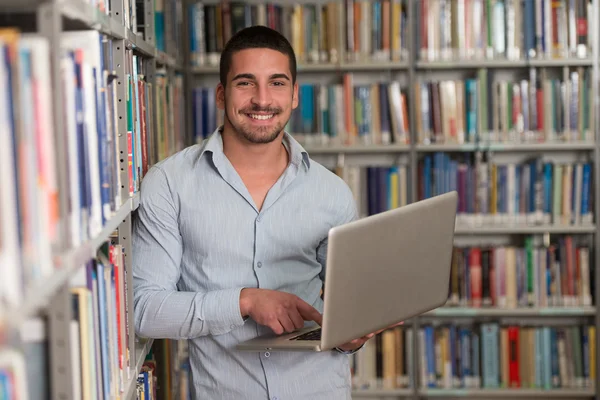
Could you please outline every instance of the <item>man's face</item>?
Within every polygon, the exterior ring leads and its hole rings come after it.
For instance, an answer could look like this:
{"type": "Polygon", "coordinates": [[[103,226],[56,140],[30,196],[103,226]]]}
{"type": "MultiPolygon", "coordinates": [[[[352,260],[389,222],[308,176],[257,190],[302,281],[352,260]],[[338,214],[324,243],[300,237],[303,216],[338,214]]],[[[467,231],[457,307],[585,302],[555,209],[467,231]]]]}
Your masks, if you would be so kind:
{"type": "Polygon", "coordinates": [[[225,88],[219,83],[217,90],[217,106],[225,111],[225,124],[230,124],[234,131],[251,143],[269,143],[276,139],[284,128],[290,118],[292,110],[298,106],[298,85],[292,83],[292,77],[287,56],[275,50],[261,48],[259,49],[246,49],[233,54],[225,88]]]}

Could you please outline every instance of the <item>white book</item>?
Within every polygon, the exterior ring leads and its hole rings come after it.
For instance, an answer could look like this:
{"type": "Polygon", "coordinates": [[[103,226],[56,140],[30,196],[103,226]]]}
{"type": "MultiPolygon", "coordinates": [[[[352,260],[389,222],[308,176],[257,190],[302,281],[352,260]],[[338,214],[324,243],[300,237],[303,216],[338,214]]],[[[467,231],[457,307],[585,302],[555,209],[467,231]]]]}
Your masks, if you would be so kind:
{"type": "Polygon", "coordinates": [[[102,202],[100,189],[100,170],[97,123],[96,118],[97,113],[96,106],[102,83],[102,74],[100,70],[101,42],[100,32],[93,30],[84,31],[70,31],[61,33],[61,48],[72,51],[78,49],[83,50],[82,74],[83,82],[83,108],[84,134],[87,146],[89,171],[88,178],[90,182],[91,194],[91,203],[89,213],[89,237],[96,237],[102,231],[102,202]]]}
{"type": "Polygon", "coordinates": [[[21,49],[30,52],[31,84],[33,100],[31,110],[34,116],[33,136],[31,140],[37,160],[32,166],[37,175],[36,184],[36,196],[31,199],[32,206],[36,208],[38,230],[35,243],[37,256],[34,280],[50,275],[53,271],[52,256],[52,245],[57,239],[57,225],[59,216],[58,203],[58,188],[56,174],[55,152],[52,110],[49,43],[45,37],[31,34],[25,34],[21,36],[20,45],[21,49]]]}
{"type": "Polygon", "coordinates": [[[67,152],[69,191],[70,202],[69,217],[70,245],[74,248],[78,246],[82,243],[84,215],[88,213],[80,206],[81,202],[81,196],[79,184],[80,179],[79,156],[77,141],[76,119],[74,115],[76,109],[75,104],[74,60],[70,57],[66,55],[61,60],[61,69],[63,84],[63,89],[65,117],[65,124],[67,152]]]}
{"type": "MultiPolygon", "coordinates": [[[[5,62],[0,62],[0,87],[4,88],[0,90],[0,218],[1,222],[0,227],[0,274],[2,278],[0,282],[0,320],[4,318],[4,310],[18,305],[22,301],[21,260],[17,214],[17,183],[15,179],[15,170],[16,162],[13,151],[13,145],[14,135],[11,123],[12,118],[9,105],[14,101],[7,89],[11,87],[7,68],[5,62]]],[[[4,45],[0,39],[0,49],[4,45]]]]}

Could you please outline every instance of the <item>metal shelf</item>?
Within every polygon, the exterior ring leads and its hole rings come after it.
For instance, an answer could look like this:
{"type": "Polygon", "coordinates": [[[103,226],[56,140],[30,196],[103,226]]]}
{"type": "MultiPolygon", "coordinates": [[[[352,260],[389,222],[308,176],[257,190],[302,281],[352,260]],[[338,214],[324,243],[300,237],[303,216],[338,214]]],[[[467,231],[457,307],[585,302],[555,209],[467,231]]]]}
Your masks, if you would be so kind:
{"type": "Polygon", "coordinates": [[[452,60],[444,61],[446,60],[432,61],[418,61],[416,64],[417,69],[449,69],[472,68],[521,68],[527,66],[526,60],[513,60],[499,59],[495,60],[481,59],[475,59],[473,60],[452,60]]]}
{"type": "MultiPolygon", "coordinates": [[[[564,151],[593,151],[597,143],[585,141],[572,142],[530,143],[497,143],[477,144],[473,143],[459,144],[418,144],[414,146],[417,152],[423,153],[436,152],[471,152],[476,151],[509,152],[533,152],[564,151]]],[[[351,146],[337,145],[309,145],[304,145],[306,150],[312,153],[382,153],[411,152],[411,144],[403,145],[394,144],[386,145],[355,145],[351,146]]]]}
{"type": "Polygon", "coordinates": [[[592,59],[586,58],[569,58],[565,59],[532,59],[528,62],[530,66],[535,67],[552,67],[575,66],[592,66],[592,59]]]}
{"type": "Polygon", "coordinates": [[[593,316],[596,311],[595,307],[541,307],[519,308],[510,309],[506,308],[486,308],[458,307],[444,306],[421,315],[421,317],[427,318],[446,317],[531,317],[535,316],[544,317],[573,316],[593,316]]]}
{"type": "Polygon", "coordinates": [[[362,390],[356,389],[352,391],[352,398],[373,397],[396,396],[411,396],[415,390],[406,388],[407,389],[368,389],[362,390]]]}
{"type": "Polygon", "coordinates": [[[566,141],[562,142],[526,143],[476,143],[454,144],[420,144],[416,145],[417,152],[470,151],[478,150],[483,151],[508,152],[514,152],[535,151],[539,152],[552,151],[561,151],[594,150],[597,143],[590,141],[566,141]]]}
{"type": "Polygon", "coordinates": [[[112,18],[108,15],[102,12],[97,8],[88,3],[84,3],[83,1],[72,0],[70,1],[59,1],[61,15],[67,19],[81,23],[92,29],[94,29],[118,39],[125,39],[126,35],[126,28],[118,21],[112,18]]]}
{"type": "Polygon", "coordinates": [[[310,153],[319,154],[349,153],[385,153],[408,152],[411,150],[409,145],[395,145],[376,145],[366,146],[362,145],[352,146],[335,145],[329,146],[304,146],[305,150],[310,153]]]}
{"type": "Polygon", "coordinates": [[[455,234],[463,235],[480,234],[543,234],[547,233],[552,234],[575,234],[594,233],[597,228],[593,225],[578,226],[558,225],[541,225],[537,226],[517,225],[505,225],[473,227],[456,225],[455,234]]]}
{"type": "Polygon", "coordinates": [[[94,257],[97,250],[113,233],[132,210],[133,199],[128,199],[105,225],[100,234],[77,247],[55,257],[55,269],[52,275],[33,283],[25,290],[24,303],[12,310],[8,310],[5,316],[5,321],[0,321],[0,326],[4,332],[18,329],[24,321],[36,314],[45,307],[60,289],[66,284],[77,269],[81,267],[90,259],[94,257]]]}
{"type": "Polygon", "coordinates": [[[182,69],[181,65],[178,62],[175,57],[168,54],[162,51],[156,50],[156,63],[162,65],[168,66],[173,68],[182,69]]]}
{"type": "Polygon", "coordinates": [[[522,59],[518,60],[496,59],[479,59],[465,60],[455,59],[451,60],[421,61],[417,61],[416,65],[417,69],[449,69],[472,68],[493,68],[497,69],[510,68],[541,67],[585,66],[592,66],[592,60],[587,58],[583,59],[573,58],[567,58],[563,59],[522,59]]]}
{"type": "Polygon", "coordinates": [[[411,64],[405,61],[395,61],[387,60],[385,61],[368,61],[346,62],[341,63],[339,68],[344,71],[358,71],[362,70],[369,71],[394,70],[407,70],[411,64]]]}
{"type": "Polygon", "coordinates": [[[140,195],[141,194],[137,193],[131,198],[132,203],[131,210],[134,211],[138,209],[139,208],[140,200],[140,195]]]}
{"type": "Polygon", "coordinates": [[[520,397],[541,397],[564,398],[570,398],[589,397],[594,396],[595,392],[593,389],[504,389],[422,389],[418,392],[421,396],[436,397],[466,397],[487,398],[506,397],[508,398],[517,396],[520,397]]]}

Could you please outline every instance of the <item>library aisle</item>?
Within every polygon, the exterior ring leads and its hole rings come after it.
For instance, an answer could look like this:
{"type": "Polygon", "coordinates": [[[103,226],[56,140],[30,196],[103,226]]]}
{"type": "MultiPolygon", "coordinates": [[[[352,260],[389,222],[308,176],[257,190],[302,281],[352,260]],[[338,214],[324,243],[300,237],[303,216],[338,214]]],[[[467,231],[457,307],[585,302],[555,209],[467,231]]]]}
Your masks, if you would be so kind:
{"type": "Polygon", "coordinates": [[[142,339],[133,332],[132,225],[140,200],[140,185],[150,166],[182,149],[201,142],[224,121],[215,103],[220,51],[232,34],[249,25],[266,25],[286,35],[297,54],[300,102],[286,128],[307,149],[312,158],[343,178],[352,190],[362,218],[453,190],[460,194],[447,304],[379,334],[351,357],[352,398],[393,399],[451,398],[455,399],[600,398],[599,296],[600,234],[596,218],[600,212],[599,79],[600,0],[226,0],[0,0],[0,399],[191,399],[188,352],[186,341],[142,339]]]}

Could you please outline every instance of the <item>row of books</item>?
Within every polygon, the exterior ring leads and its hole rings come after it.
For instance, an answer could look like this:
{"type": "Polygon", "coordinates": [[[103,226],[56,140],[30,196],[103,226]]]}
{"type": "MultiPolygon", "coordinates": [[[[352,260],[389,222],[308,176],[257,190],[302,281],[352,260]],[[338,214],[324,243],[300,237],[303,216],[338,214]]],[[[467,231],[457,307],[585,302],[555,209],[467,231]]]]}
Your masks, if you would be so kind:
{"type": "MultiPolygon", "coordinates": [[[[299,142],[309,145],[316,145],[336,143],[352,145],[389,144],[409,144],[409,120],[407,95],[397,81],[364,85],[353,84],[353,74],[344,74],[343,83],[327,85],[300,83],[298,92],[299,102],[285,128],[288,132],[292,133],[299,142]]],[[[195,87],[193,91],[194,124],[193,129],[194,138],[198,141],[210,135],[223,121],[223,112],[215,107],[215,89],[208,87],[195,87]]]]}
{"type": "Polygon", "coordinates": [[[129,348],[129,337],[135,333],[128,324],[129,313],[128,304],[134,300],[127,297],[128,272],[125,263],[125,254],[122,246],[105,243],[98,251],[96,259],[89,260],[72,281],[71,292],[73,309],[72,318],[77,329],[71,331],[71,349],[73,353],[73,386],[78,395],[74,398],[121,398],[128,382],[133,378],[130,368],[135,367],[135,349],[129,348]]]}
{"type": "Polygon", "coordinates": [[[346,41],[346,61],[350,63],[357,62],[408,61],[408,2],[401,0],[345,0],[343,19],[346,26],[342,25],[346,41]]]}
{"type": "Polygon", "coordinates": [[[418,162],[418,200],[424,199],[454,190],[459,193],[458,221],[467,225],[534,225],[547,224],[583,226],[593,224],[593,179],[591,162],[554,162],[544,160],[542,156],[519,163],[506,162],[500,163],[493,160],[472,159],[467,155],[458,158],[447,153],[435,152],[423,156],[418,162]]]}
{"type": "MultiPolygon", "coordinates": [[[[492,160],[484,161],[480,159],[472,160],[468,155],[461,158],[438,152],[426,154],[418,160],[417,183],[417,199],[421,200],[454,190],[459,194],[457,226],[527,226],[546,225],[569,226],[592,226],[594,219],[593,215],[592,168],[589,162],[555,162],[545,161],[540,157],[520,163],[496,163],[492,160]]],[[[403,163],[391,166],[346,164],[334,168],[334,172],[344,179],[352,191],[361,216],[372,215],[407,204],[410,198],[410,175],[408,166],[403,163]]]]}
{"type": "Polygon", "coordinates": [[[293,132],[300,143],[311,145],[326,145],[332,143],[352,145],[393,144],[408,144],[410,140],[407,95],[401,88],[399,82],[393,81],[386,83],[354,84],[352,74],[345,74],[343,84],[323,85],[301,84],[299,88],[299,103],[286,127],[286,131],[293,132]]]}
{"type": "Polygon", "coordinates": [[[136,400],[156,400],[160,399],[159,394],[159,388],[162,382],[159,382],[159,378],[157,372],[157,362],[151,350],[143,363],[141,370],[137,374],[135,394],[136,394],[136,400]]]}
{"type": "MultiPolygon", "coordinates": [[[[524,143],[547,143],[590,142],[594,139],[591,130],[596,118],[592,110],[591,70],[580,67],[565,74],[562,79],[550,77],[548,73],[531,68],[529,79],[490,82],[485,71],[479,72],[476,77],[463,80],[419,81],[414,86],[414,105],[417,117],[414,126],[417,143],[424,144],[524,143]]],[[[299,103],[285,128],[306,146],[410,144],[409,89],[400,86],[398,81],[356,84],[353,73],[345,73],[342,83],[326,84],[301,83],[299,87],[299,103]]],[[[222,113],[214,104],[214,88],[198,87],[193,89],[194,109],[194,137],[203,138],[212,133],[222,119],[222,113]]]]}
{"type": "Polygon", "coordinates": [[[585,307],[594,304],[594,279],[593,263],[588,245],[577,243],[577,237],[567,235],[556,238],[549,244],[535,244],[532,237],[525,238],[523,246],[489,246],[455,247],[452,262],[447,307],[469,307],[476,308],[485,307],[504,308],[508,309],[530,307],[585,307]]]}
{"type": "Polygon", "coordinates": [[[478,0],[424,0],[419,2],[419,32],[417,36],[420,59],[429,61],[463,59],[489,59],[498,58],[513,60],[539,58],[544,59],[585,58],[590,56],[594,29],[592,0],[494,0],[490,1],[478,0]]]}
{"type": "Polygon", "coordinates": [[[336,1],[295,4],[280,4],[276,2],[253,3],[243,1],[237,2],[222,1],[209,4],[198,2],[189,4],[189,39],[192,66],[218,66],[221,52],[233,34],[246,27],[258,25],[267,26],[280,32],[285,36],[293,47],[299,64],[316,63],[336,63],[339,59],[338,49],[340,40],[338,28],[338,14],[341,3],[336,1]]]}
{"type": "MultiPolygon", "coordinates": [[[[176,363],[171,360],[172,354],[161,349],[162,357],[157,357],[151,352],[146,357],[140,370],[136,372],[136,363],[141,355],[129,346],[133,328],[128,325],[130,304],[134,300],[129,298],[127,284],[129,271],[126,266],[123,246],[106,242],[99,249],[95,258],[88,261],[74,274],[69,283],[72,311],[69,328],[70,371],[69,388],[74,399],[124,399],[127,393],[131,393],[132,386],[138,400],[166,398],[159,388],[167,385],[158,381],[169,375],[170,379],[179,378],[181,367],[173,368],[176,363]],[[157,360],[162,369],[157,369],[157,360]]],[[[39,399],[48,397],[51,388],[50,359],[52,355],[49,348],[50,330],[47,320],[37,317],[23,322],[13,346],[0,349],[0,398],[9,400],[18,399],[39,399]]],[[[160,341],[154,348],[161,347],[160,341]]]]}
{"type": "Polygon", "coordinates": [[[183,34],[182,27],[185,19],[184,8],[184,0],[157,0],[149,4],[154,6],[154,33],[150,32],[146,32],[146,28],[144,8],[147,3],[140,1],[136,1],[137,9],[136,17],[137,19],[137,31],[142,33],[146,36],[154,36],[156,49],[170,54],[176,55],[183,51],[183,34]]]}
{"type": "Polygon", "coordinates": [[[411,377],[413,373],[413,330],[411,326],[399,326],[384,331],[366,342],[360,350],[350,357],[350,362],[352,386],[354,390],[384,389],[407,388],[411,386],[411,377]]]}
{"type": "Polygon", "coordinates": [[[497,142],[501,143],[587,141],[593,140],[592,128],[595,118],[592,108],[591,72],[589,68],[578,67],[563,73],[561,77],[552,76],[549,72],[534,68],[529,69],[529,78],[515,81],[500,80],[490,81],[487,71],[481,70],[476,77],[463,80],[418,81],[415,85],[414,96],[417,118],[415,127],[418,143],[447,143],[458,144],[482,142],[497,142]]]}
{"type": "MultiPolygon", "coordinates": [[[[220,51],[233,33],[252,25],[264,25],[280,31],[292,44],[300,63],[339,63],[339,50],[342,45],[346,52],[345,62],[368,61],[399,61],[408,59],[407,42],[408,27],[407,2],[400,0],[346,0],[341,2],[311,2],[298,5],[288,5],[276,2],[259,3],[242,1],[233,3],[222,1],[211,4],[194,3],[189,7],[190,47],[193,66],[218,65],[220,51]]],[[[508,60],[585,58],[590,56],[593,30],[592,5],[591,0],[491,0],[423,0],[417,6],[418,23],[414,24],[419,60],[426,61],[504,59],[508,60]]]]}
{"type": "Polygon", "coordinates": [[[400,164],[389,167],[385,166],[370,166],[364,167],[353,165],[345,165],[334,169],[334,172],[346,182],[352,191],[360,217],[372,215],[409,204],[409,177],[408,173],[409,169],[406,165],[400,164]]]}
{"type": "Polygon", "coordinates": [[[3,170],[1,213],[4,227],[0,247],[4,265],[12,265],[5,273],[1,292],[3,306],[20,304],[22,288],[25,284],[49,275],[53,270],[50,254],[52,246],[64,241],[72,247],[99,233],[107,219],[121,206],[119,163],[117,155],[121,149],[118,138],[116,82],[112,78],[115,74],[112,63],[112,45],[110,39],[94,31],[62,32],[61,40],[62,55],[59,66],[62,83],[63,99],[57,99],[52,96],[50,49],[47,39],[41,36],[20,33],[14,29],[7,28],[0,33],[0,45],[4,59],[0,66],[0,76],[3,82],[0,91],[0,117],[5,134],[1,135],[3,156],[0,160],[3,170]],[[54,132],[53,101],[61,101],[64,105],[64,132],[54,132]],[[59,188],[58,177],[62,169],[67,177],[64,188],[59,188]],[[59,225],[67,226],[68,237],[60,237],[59,225]],[[67,215],[60,215],[61,203],[66,205],[67,215]],[[65,159],[56,159],[56,149],[60,149],[65,159]]]}
{"type": "Polygon", "coordinates": [[[505,388],[536,388],[540,389],[577,388],[594,388],[596,372],[595,358],[595,326],[586,324],[568,325],[536,325],[524,323],[517,325],[492,322],[485,322],[480,324],[447,324],[425,325],[419,328],[418,339],[420,366],[418,373],[423,387],[434,388],[482,388],[486,389],[505,388]]]}
{"type": "Polygon", "coordinates": [[[143,60],[125,48],[124,75],[118,76],[112,39],[94,30],[62,32],[60,44],[62,51],[59,65],[64,105],[64,132],[54,132],[53,102],[58,101],[52,93],[50,46],[46,38],[8,28],[0,31],[0,48],[2,52],[0,67],[0,118],[4,132],[0,137],[1,190],[0,213],[3,224],[0,243],[0,257],[2,265],[9,265],[0,284],[0,315],[5,308],[21,304],[23,291],[35,281],[53,274],[51,252],[53,248],[75,248],[100,233],[105,224],[123,204],[125,199],[139,191],[141,179],[150,165],[182,148],[184,131],[183,80],[181,76],[169,77],[165,71],[159,70],[154,83],[147,78],[143,60]],[[124,96],[126,132],[121,132],[120,96],[124,96]],[[129,186],[122,189],[122,168],[129,173],[129,186]],[[59,187],[61,175],[65,176],[64,187],[59,187]],[[127,142],[118,139],[126,134],[127,142]],[[125,154],[123,165],[119,154],[125,154]]]}
{"type": "Polygon", "coordinates": [[[224,1],[213,4],[203,4],[199,2],[189,5],[190,47],[193,66],[218,66],[220,53],[230,36],[245,27],[257,25],[267,26],[280,32],[289,40],[293,47],[299,64],[335,64],[340,61],[339,48],[343,40],[347,42],[346,61],[399,61],[407,59],[407,5],[401,0],[349,1],[339,2],[313,2],[291,5],[274,2],[257,3],[244,1],[232,3],[224,1]],[[347,28],[342,38],[339,24],[342,17],[347,28]]]}

